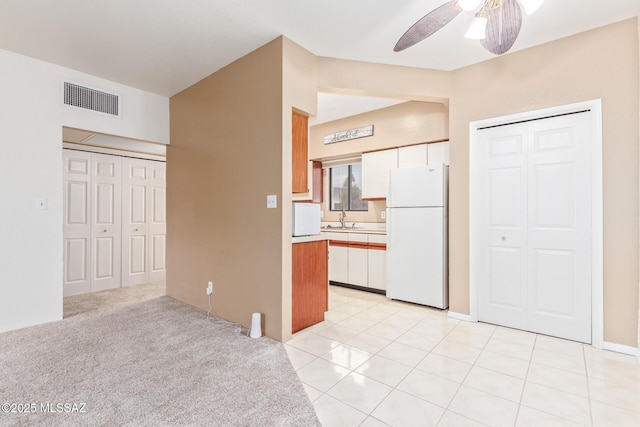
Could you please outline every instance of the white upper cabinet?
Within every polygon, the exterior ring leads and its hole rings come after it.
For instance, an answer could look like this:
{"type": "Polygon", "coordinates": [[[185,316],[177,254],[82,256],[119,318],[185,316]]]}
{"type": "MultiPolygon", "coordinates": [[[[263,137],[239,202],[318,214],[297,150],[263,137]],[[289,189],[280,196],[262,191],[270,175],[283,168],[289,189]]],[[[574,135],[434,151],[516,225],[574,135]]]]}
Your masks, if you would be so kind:
{"type": "Polygon", "coordinates": [[[443,141],[445,142],[432,143],[428,144],[428,164],[444,164],[449,165],[449,141],[443,141]]]}
{"type": "Polygon", "coordinates": [[[367,153],[363,153],[362,158],[362,199],[385,199],[387,195],[388,177],[388,173],[390,169],[396,169],[398,166],[398,148],[393,149],[378,151],[367,153]]]}
{"type": "Polygon", "coordinates": [[[400,168],[409,168],[423,166],[430,164],[449,164],[449,141],[429,143],[407,146],[372,152],[362,154],[362,198],[367,200],[386,199],[388,188],[388,180],[389,170],[400,168]]]}
{"type": "Polygon", "coordinates": [[[412,167],[427,166],[428,152],[427,144],[421,144],[419,145],[415,145],[398,148],[398,168],[408,168],[412,167]]]}

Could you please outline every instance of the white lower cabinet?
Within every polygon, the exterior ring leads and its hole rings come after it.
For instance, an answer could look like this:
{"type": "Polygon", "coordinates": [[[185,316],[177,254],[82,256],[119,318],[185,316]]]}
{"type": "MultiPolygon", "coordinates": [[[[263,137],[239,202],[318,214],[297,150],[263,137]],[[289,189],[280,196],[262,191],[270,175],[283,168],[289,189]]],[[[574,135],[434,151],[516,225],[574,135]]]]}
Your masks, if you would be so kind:
{"type": "Polygon", "coordinates": [[[386,244],[386,235],[373,235],[369,235],[369,240],[370,246],[368,250],[368,285],[370,288],[386,290],[386,248],[380,247],[374,244],[386,244]]]}
{"type": "Polygon", "coordinates": [[[329,246],[329,280],[344,283],[348,283],[348,248],[339,246],[329,246]]]}
{"type": "Polygon", "coordinates": [[[324,233],[329,239],[329,256],[328,269],[329,281],[341,282],[342,283],[347,283],[348,277],[348,247],[346,246],[331,245],[331,241],[335,242],[340,241],[348,242],[348,237],[346,233],[324,233]]]}
{"type": "Polygon", "coordinates": [[[346,233],[335,232],[331,233],[325,233],[330,240],[329,251],[329,280],[342,283],[382,290],[386,289],[386,250],[379,244],[386,244],[386,235],[359,233],[346,233]],[[377,246],[373,250],[370,246],[377,246]]]}
{"type": "Polygon", "coordinates": [[[368,235],[361,233],[349,233],[348,237],[350,245],[348,249],[348,283],[354,285],[365,287],[368,287],[368,250],[366,246],[368,242],[368,235]],[[355,246],[356,244],[362,244],[363,248],[355,246]]]}

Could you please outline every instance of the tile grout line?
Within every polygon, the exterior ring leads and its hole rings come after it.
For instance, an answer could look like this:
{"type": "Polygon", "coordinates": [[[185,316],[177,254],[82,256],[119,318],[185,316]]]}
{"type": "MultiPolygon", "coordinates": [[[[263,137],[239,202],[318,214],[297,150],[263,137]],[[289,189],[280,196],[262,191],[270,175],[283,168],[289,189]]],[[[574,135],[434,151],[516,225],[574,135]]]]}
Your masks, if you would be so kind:
{"type": "Polygon", "coordinates": [[[589,410],[590,425],[594,427],[594,420],[592,404],[591,393],[591,389],[589,377],[588,372],[585,348],[584,344],[582,347],[582,353],[584,364],[585,375],[587,386],[587,396],[588,400],[589,410]]]}
{"type": "Polygon", "coordinates": [[[514,421],[514,427],[516,426],[520,413],[522,406],[522,400],[524,396],[525,390],[527,386],[527,381],[533,358],[533,354],[535,350],[538,338],[538,334],[534,334],[534,341],[529,358],[527,369],[525,373],[525,377],[524,377],[522,390],[520,394],[520,398],[518,402],[518,408],[516,413],[516,417],[514,421]]]}
{"type": "MultiPolygon", "coordinates": [[[[494,329],[482,348],[480,352],[471,365],[471,367],[462,379],[455,393],[445,409],[445,415],[446,411],[450,411],[454,413],[467,419],[470,419],[476,423],[486,425],[478,420],[472,419],[464,415],[450,409],[449,409],[451,405],[455,398],[463,387],[464,383],[475,366],[478,359],[482,353],[486,348],[497,329],[495,327],[494,329]]],[[[457,328],[459,324],[447,334],[447,336],[457,328]]]]}

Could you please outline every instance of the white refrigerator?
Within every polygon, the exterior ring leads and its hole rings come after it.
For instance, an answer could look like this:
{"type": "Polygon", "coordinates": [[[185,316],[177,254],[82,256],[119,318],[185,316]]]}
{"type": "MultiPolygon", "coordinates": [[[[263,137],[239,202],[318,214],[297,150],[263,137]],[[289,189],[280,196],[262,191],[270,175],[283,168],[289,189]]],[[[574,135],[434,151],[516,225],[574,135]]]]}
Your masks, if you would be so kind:
{"type": "Polygon", "coordinates": [[[387,196],[387,246],[386,295],[390,298],[444,309],[448,307],[448,233],[447,210],[448,194],[448,166],[440,164],[414,168],[392,169],[389,174],[389,188],[387,196]]]}

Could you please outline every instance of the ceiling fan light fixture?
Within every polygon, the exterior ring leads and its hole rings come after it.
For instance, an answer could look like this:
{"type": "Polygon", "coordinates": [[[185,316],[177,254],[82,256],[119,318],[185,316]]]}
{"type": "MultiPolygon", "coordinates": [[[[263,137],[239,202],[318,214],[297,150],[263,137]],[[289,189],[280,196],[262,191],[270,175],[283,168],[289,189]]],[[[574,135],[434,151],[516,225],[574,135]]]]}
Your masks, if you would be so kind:
{"type": "Polygon", "coordinates": [[[523,6],[527,15],[530,15],[534,13],[544,2],[544,0],[519,0],[520,2],[523,6]]]}
{"type": "Polygon", "coordinates": [[[488,20],[487,16],[480,16],[476,15],[473,20],[470,26],[465,35],[465,37],[470,39],[477,40],[482,40],[486,38],[486,28],[488,20]]]}
{"type": "Polygon", "coordinates": [[[458,5],[465,11],[470,11],[474,10],[481,4],[483,0],[458,0],[458,5]]]}

